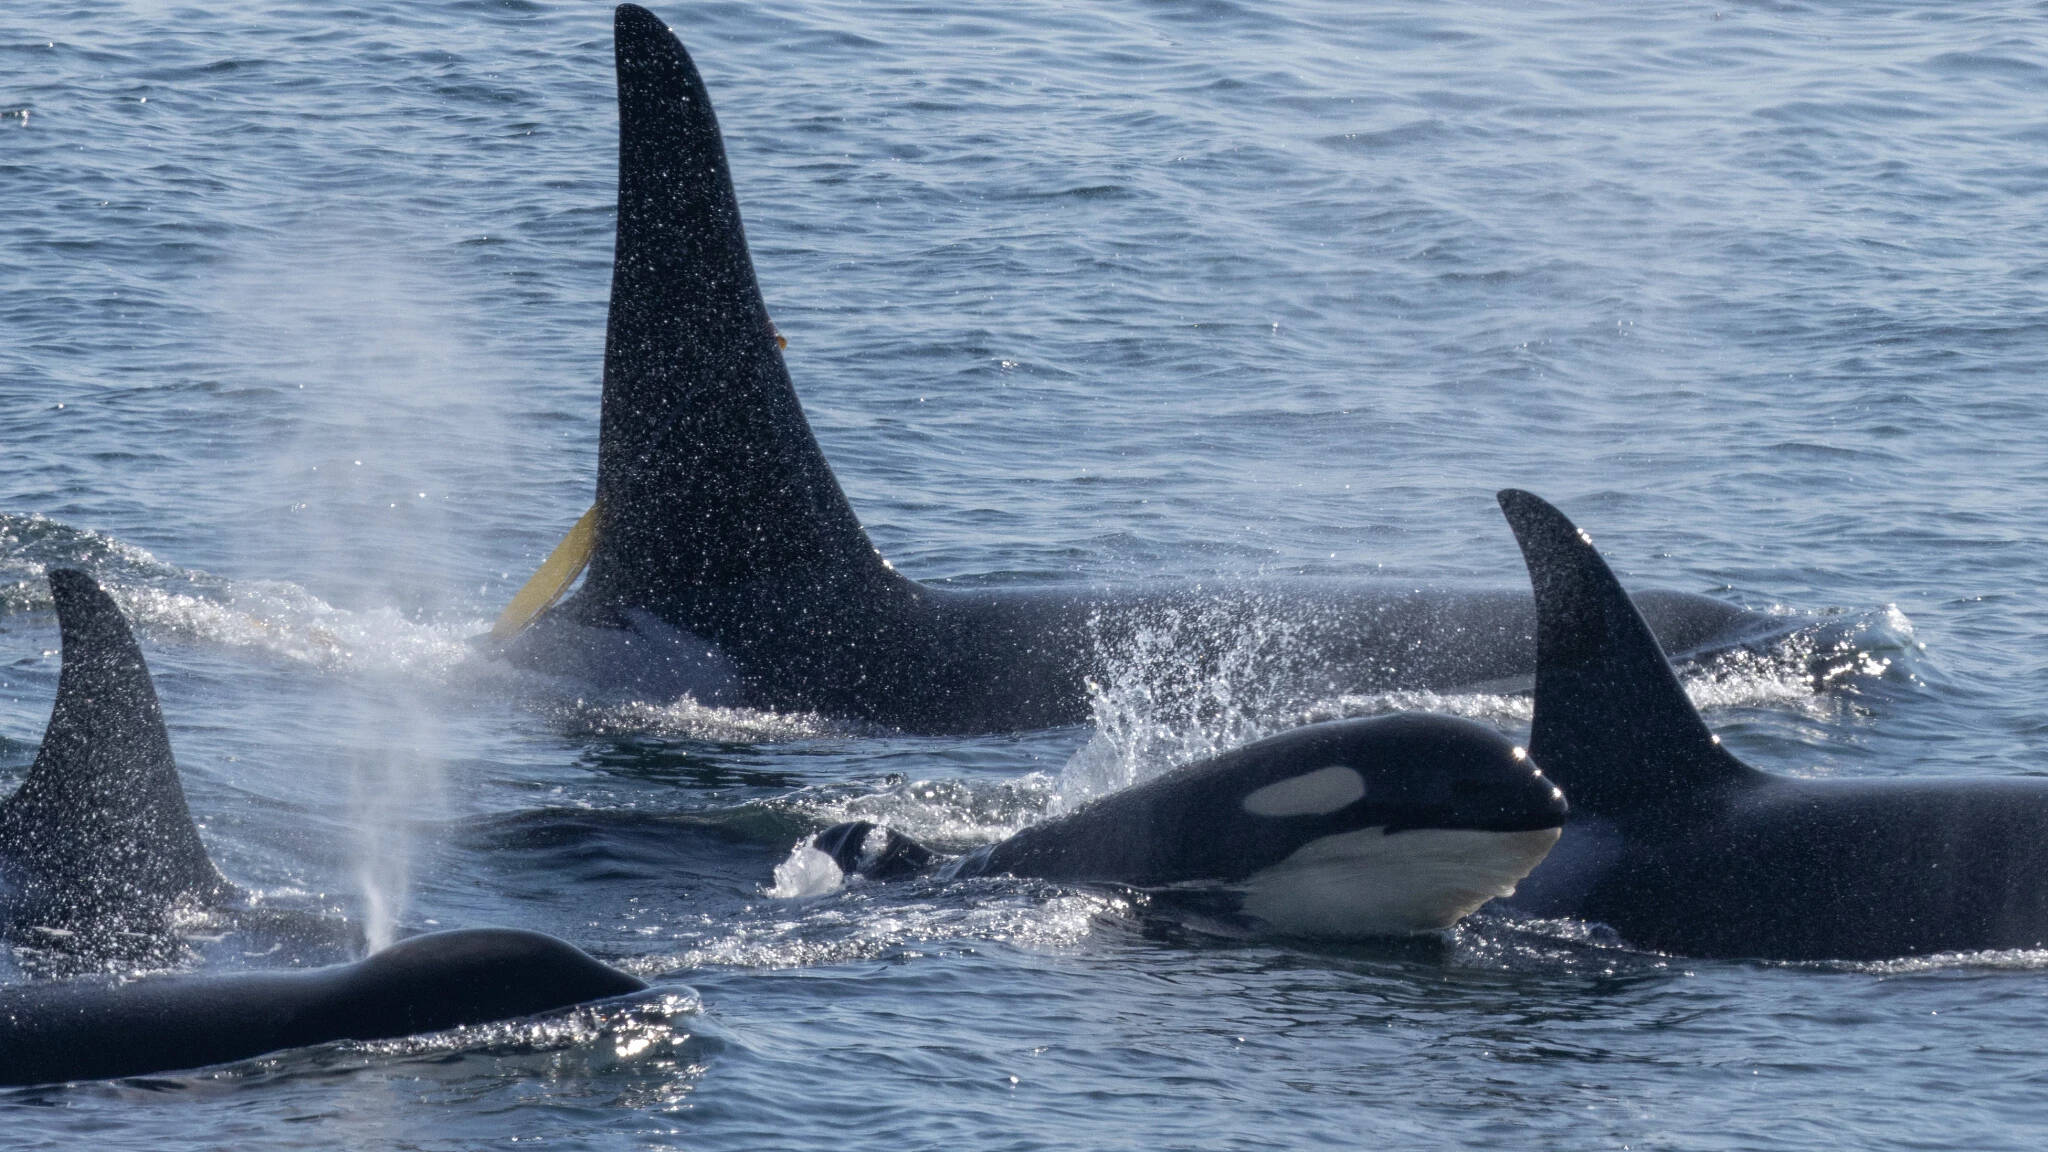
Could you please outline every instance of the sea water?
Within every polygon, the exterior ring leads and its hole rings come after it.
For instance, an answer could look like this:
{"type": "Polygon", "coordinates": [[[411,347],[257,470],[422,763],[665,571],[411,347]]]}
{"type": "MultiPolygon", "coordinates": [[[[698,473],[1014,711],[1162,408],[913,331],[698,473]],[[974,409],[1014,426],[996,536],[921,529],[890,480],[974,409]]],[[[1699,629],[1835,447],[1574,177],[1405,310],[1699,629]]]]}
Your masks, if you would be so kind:
{"type": "MultiPolygon", "coordinates": [[[[767,895],[797,841],[835,819],[874,818],[956,850],[989,841],[1073,800],[1305,719],[1423,707],[1525,731],[1528,701],[1508,691],[1276,703],[1260,695],[1260,655],[1313,637],[1241,635],[1226,676],[1174,688],[1172,630],[1137,643],[1081,728],[967,739],[890,737],[826,720],[668,701],[598,701],[479,658],[469,643],[591,500],[617,144],[608,5],[520,0],[305,3],[9,0],[0,31],[0,788],[33,759],[59,667],[44,568],[90,569],[138,622],[203,836],[227,875],[273,902],[335,909],[382,933],[497,923],[552,931],[655,982],[650,998],[450,1035],[305,1050],[194,1073],[0,1094],[0,1144],[29,1147],[1110,1148],[2036,1148],[2048,1123],[2048,954],[1798,966],[1678,959],[1636,951],[1596,926],[1478,920],[1416,947],[1332,948],[1208,936],[1127,893],[1002,880],[767,895]]],[[[719,111],[763,289],[811,423],[877,546],[910,576],[976,584],[1321,575],[1506,588],[1526,580],[1492,491],[1530,487],[1590,530],[1624,578],[1849,627],[1863,642],[1819,686],[1796,650],[1696,671],[1688,684],[1730,746],[1763,769],[1803,776],[2038,775],[2048,743],[2048,14],[2038,4],[1061,2],[770,1],[659,6],[698,60],[719,111]]],[[[262,966],[231,941],[197,945],[206,964],[262,966]]]]}

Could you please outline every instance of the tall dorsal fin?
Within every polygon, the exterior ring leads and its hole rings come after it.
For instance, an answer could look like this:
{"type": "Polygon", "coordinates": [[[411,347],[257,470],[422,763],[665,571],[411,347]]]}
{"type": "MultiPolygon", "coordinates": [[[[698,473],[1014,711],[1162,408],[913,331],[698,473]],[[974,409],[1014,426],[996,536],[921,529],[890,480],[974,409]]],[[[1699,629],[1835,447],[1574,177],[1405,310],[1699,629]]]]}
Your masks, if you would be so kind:
{"type": "Polygon", "coordinates": [[[1531,576],[1538,617],[1535,703],[1530,752],[1540,768],[1564,790],[1577,811],[1599,813],[1670,799],[1691,790],[1747,781],[1760,775],[1722,749],[1686,695],[1665,654],[1628,595],[1584,532],[1548,503],[1527,492],[1508,489],[1497,498],[1515,534],[1531,576]]]}
{"type": "Polygon", "coordinates": [[[627,3],[617,9],[615,27],[620,149],[615,263],[606,348],[598,482],[599,538],[585,590],[592,605],[661,608],[687,604],[691,590],[770,584],[846,588],[850,579],[894,579],[868,540],[811,432],[788,376],[752,267],[719,129],[702,80],[680,42],[647,10],[627,3]]]}
{"type": "Polygon", "coordinates": [[[89,576],[76,570],[54,569],[48,576],[61,627],[62,663],[56,699],[39,754],[21,788],[0,806],[0,859],[20,888],[12,895],[46,917],[92,917],[160,907],[181,898],[215,895],[227,887],[199,841],[178,776],[156,695],[141,652],[120,610],[89,576]]]}

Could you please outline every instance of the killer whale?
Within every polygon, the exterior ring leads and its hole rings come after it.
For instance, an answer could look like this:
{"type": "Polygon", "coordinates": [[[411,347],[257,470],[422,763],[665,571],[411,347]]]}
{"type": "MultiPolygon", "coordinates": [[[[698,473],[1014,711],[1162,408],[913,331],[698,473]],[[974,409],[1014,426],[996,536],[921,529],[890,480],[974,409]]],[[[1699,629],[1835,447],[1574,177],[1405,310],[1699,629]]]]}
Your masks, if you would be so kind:
{"type": "Polygon", "coordinates": [[[1796,779],[1756,770],[1722,747],[1684,693],[1656,639],[1589,538],[1551,505],[1526,492],[1506,489],[1498,498],[1527,561],[1538,609],[1538,649],[1531,754],[1571,797],[1572,810],[1559,843],[1506,906],[1519,914],[1605,923],[1632,945],[1681,955],[1782,960],[1870,960],[1948,952],[2048,947],[2048,780],[2033,778],[1796,779]]]}
{"type": "MultiPolygon", "coordinates": [[[[62,633],[59,686],[43,741],[26,779],[0,807],[0,939],[60,954],[86,968],[162,964],[178,957],[179,915],[201,909],[301,935],[345,936],[325,917],[237,906],[244,896],[215,866],[198,835],[182,788],[153,683],[134,635],[113,600],[84,572],[56,568],[47,574],[62,633]]],[[[0,1084],[15,1085],[127,1075],[199,1066],[327,1040],[381,1038],[529,1014],[646,987],[548,936],[505,929],[414,936],[352,965],[308,971],[41,980],[0,987],[0,1084]]]]}
{"type": "MultiPolygon", "coordinates": [[[[635,695],[820,713],[915,733],[965,733],[1063,726],[1088,719],[1088,683],[1106,679],[1108,662],[1146,632],[1191,619],[1176,655],[1197,673],[1213,670],[1226,647],[1243,636],[1285,630],[1297,655],[1261,672],[1267,691],[1311,697],[1395,689],[1449,689],[1528,676],[1535,613],[1523,590],[1448,592],[1309,581],[1204,588],[948,588],[900,576],[873,547],[806,422],[754,273],[718,124],[702,79],[680,41],[648,10],[626,3],[615,12],[615,46],[620,135],[615,261],[607,329],[595,508],[571,536],[588,560],[580,590],[500,648],[511,661],[635,695]]],[[[1701,595],[1648,592],[1642,604],[1671,651],[1695,655],[1780,634],[1786,624],[1701,595]]],[[[552,559],[543,569],[557,595],[578,568],[552,559]]]]}
{"type": "Polygon", "coordinates": [[[238,894],[213,864],[199,838],[179,779],[160,706],[143,655],[119,609],[88,575],[75,570],[53,569],[47,576],[60,624],[62,661],[56,697],[41,746],[25,781],[0,807],[0,936],[92,959],[136,959],[156,955],[173,936],[170,920],[180,908],[228,902],[238,894]]]}
{"type": "Polygon", "coordinates": [[[359,925],[332,915],[255,900],[221,875],[202,844],[181,784],[160,705],[143,654],[118,606],[87,574],[73,569],[51,569],[47,577],[61,632],[61,666],[56,696],[41,745],[24,781],[0,806],[0,941],[28,948],[38,971],[61,972],[167,964],[183,954],[187,932],[225,929],[260,935],[265,943],[304,957],[353,952],[363,945],[359,925]]]}
{"type": "Polygon", "coordinates": [[[1565,797],[1514,743],[1481,724],[1439,715],[1398,714],[1306,726],[1185,766],[951,860],[892,830],[863,821],[835,825],[798,849],[827,856],[840,874],[882,881],[929,873],[945,878],[1007,875],[1155,890],[1204,890],[1229,896],[1233,911],[1258,929],[1288,936],[1355,938],[1437,931],[1514,887],[1555,843],[1568,810],[1565,797]]]}
{"type": "Polygon", "coordinates": [[[15,1086],[144,1075],[224,1063],[287,1049],[341,1040],[376,1040],[516,1018],[645,990],[646,984],[545,933],[502,929],[468,929],[413,936],[354,963],[310,970],[159,975],[123,980],[80,978],[0,986],[0,1085],[15,1086]]]}

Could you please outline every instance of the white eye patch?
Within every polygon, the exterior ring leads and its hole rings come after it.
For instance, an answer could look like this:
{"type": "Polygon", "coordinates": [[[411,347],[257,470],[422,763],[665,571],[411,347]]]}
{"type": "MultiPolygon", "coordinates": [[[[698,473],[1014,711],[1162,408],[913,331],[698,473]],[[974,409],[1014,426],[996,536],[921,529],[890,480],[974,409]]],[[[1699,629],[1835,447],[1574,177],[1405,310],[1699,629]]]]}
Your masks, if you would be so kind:
{"type": "Polygon", "coordinates": [[[1365,782],[1357,770],[1341,765],[1333,765],[1270,784],[1251,792],[1243,798],[1242,807],[1250,814],[1268,817],[1279,817],[1324,814],[1338,810],[1365,796],[1365,782]]]}

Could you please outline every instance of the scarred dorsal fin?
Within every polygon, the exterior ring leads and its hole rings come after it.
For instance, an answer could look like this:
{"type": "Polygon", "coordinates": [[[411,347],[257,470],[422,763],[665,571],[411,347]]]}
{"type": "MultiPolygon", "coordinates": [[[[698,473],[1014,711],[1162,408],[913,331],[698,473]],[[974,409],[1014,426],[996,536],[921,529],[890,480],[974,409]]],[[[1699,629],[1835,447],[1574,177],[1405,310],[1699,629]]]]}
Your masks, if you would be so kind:
{"type": "Polygon", "coordinates": [[[1749,781],[1759,774],[1722,749],[1686,695],[1667,658],[1630,598],[1586,535],[1554,507],[1530,493],[1509,488],[1497,498],[1517,538],[1532,580],[1538,616],[1535,714],[1529,751],[1541,769],[1565,791],[1576,811],[1598,813],[1667,800],[1693,790],[1749,781]]]}
{"type": "Polygon", "coordinates": [[[580,603],[588,612],[632,605],[651,609],[681,626],[718,634],[720,621],[695,619],[689,606],[693,592],[763,585],[838,591],[895,578],[872,547],[808,426],[787,372],[755,277],[717,122],[702,80],[682,45],[655,15],[627,3],[616,10],[615,33],[620,139],[616,250],[606,345],[597,495],[598,541],[580,603]]]}
{"type": "Polygon", "coordinates": [[[200,842],[182,790],[156,695],[141,652],[120,610],[92,579],[80,571],[57,569],[48,574],[62,633],[62,666],[55,703],[38,756],[21,788],[0,806],[0,861],[14,890],[8,894],[17,911],[53,923],[154,911],[180,899],[213,896],[228,888],[200,842]]]}

